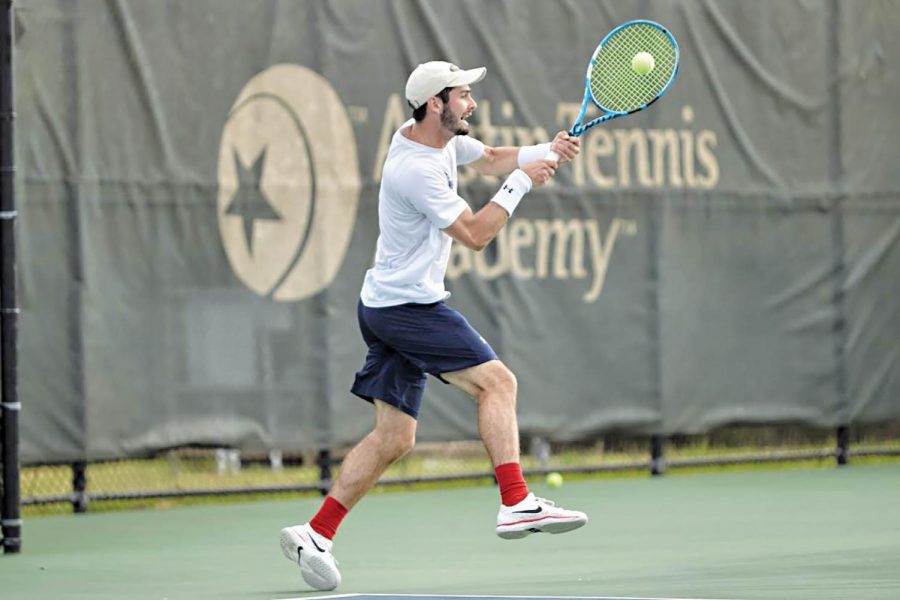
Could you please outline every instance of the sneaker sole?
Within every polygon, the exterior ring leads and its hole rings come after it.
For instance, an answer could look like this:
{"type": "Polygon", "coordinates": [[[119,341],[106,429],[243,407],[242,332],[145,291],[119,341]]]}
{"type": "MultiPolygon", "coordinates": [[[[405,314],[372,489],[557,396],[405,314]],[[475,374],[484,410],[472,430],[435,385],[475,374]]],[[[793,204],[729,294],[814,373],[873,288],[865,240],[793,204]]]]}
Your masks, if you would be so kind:
{"type": "Polygon", "coordinates": [[[289,528],[283,528],[280,533],[280,542],[283,553],[286,558],[294,563],[298,563],[299,557],[298,547],[300,546],[300,538],[289,528]]]}
{"type": "Polygon", "coordinates": [[[516,528],[497,528],[496,532],[499,537],[503,539],[519,539],[527,536],[533,533],[545,533],[556,534],[565,533],[579,528],[583,526],[587,523],[587,519],[562,520],[556,519],[523,524],[516,528]]]}
{"type": "Polygon", "coordinates": [[[335,573],[330,564],[318,555],[314,553],[305,553],[301,562],[299,549],[302,539],[290,528],[283,528],[280,533],[280,544],[285,557],[299,566],[304,580],[310,587],[320,591],[329,591],[335,589],[341,582],[340,575],[335,573]]]}
{"type": "Polygon", "coordinates": [[[305,582],[311,587],[320,591],[329,591],[334,589],[340,584],[341,580],[340,575],[333,570],[329,563],[316,554],[307,554],[303,554],[303,560],[300,561],[301,574],[305,582]]]}

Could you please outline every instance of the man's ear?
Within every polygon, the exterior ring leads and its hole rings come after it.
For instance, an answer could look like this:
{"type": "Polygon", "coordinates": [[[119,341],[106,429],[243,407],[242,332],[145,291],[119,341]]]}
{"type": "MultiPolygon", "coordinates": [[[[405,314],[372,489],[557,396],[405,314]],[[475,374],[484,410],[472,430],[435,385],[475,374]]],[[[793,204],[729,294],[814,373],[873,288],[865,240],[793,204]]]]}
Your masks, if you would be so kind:
{"type": "Polygon", "coordinates": [[[433,110],[439,113],[443,111],[443,101],[437,96],[433,96],[428,99],[429,111],[433,110]]]}

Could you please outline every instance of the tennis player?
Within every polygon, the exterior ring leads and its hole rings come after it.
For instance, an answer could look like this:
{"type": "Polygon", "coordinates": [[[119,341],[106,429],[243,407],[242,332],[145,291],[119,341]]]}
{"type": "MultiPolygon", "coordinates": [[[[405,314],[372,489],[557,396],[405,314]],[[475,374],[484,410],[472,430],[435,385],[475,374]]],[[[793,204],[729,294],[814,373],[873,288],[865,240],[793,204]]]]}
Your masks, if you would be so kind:
{"type": "Polygon", "coordinates": [[[317,514],[308,523],[281,530],[281,545],[286,558],[299,563],[305,583],[318,590],[332,590],[342,581],[332,550],[333,538],[343,518],[377,481],[387,467],[413,449],[427,373],[459,388],[477,401],[479,432],[494,467],[501,497],[495,533],[510,540],[538,532],[561,533],[583,526],[588,520],[585,513],[563,509],[529,492],[520,464],[516,403],[517,385],[515,375],[500,361],[492,348],[460,313],[448,306],[444,280],[453,239],[472,250],[481,251],[507,222],[524,196],[533,188],[545,184],[555,173],[557,163],[545,159],[551,147],[560,157],[560,162],[570,161],[579,153],[579,140],[561,131],[551,143],[520,147],[489,147],[470,137],[468,119],[478,107],[469,86],[485,78],[486,68],[463,70],[450,63],[437,61],[419,65],[408,78],[405,93],[414,115],[393,136],[385,164],[379,196],[379,235],[374,266],[366,274],[358,305],[358,321],[369,353],[351,388],[353,393],[375,405],[376,426],[343,460],[339,475],[317,514]],[[457,167],[468,164],[484,175],[508,176],[490,202],[475,213],[457,193],[457,167]]]}

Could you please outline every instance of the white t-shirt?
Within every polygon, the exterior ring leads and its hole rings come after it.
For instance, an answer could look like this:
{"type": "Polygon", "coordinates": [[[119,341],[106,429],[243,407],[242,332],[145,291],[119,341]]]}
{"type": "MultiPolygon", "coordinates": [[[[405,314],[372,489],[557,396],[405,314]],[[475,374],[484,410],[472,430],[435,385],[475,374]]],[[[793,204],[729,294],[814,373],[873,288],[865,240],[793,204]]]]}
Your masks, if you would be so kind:
{"type": "Polygon", "coordinates": [[[384,167],[379,197],[379,235],[373,268],[367,271],[360,296],[364,306],[381,307],[412,303],[426,304],[446,299],[449,295],[444,286],[444,278],[449,259],[452,238],[442,231],[456,220],[469,205],[457,193],[457,167],[477,160],[483,156],[484,144],[467,136],[456,136],[442,149],[422,145],[407,138],[400,132],[412,125],[411,118],[393,136],[384,167]]]}

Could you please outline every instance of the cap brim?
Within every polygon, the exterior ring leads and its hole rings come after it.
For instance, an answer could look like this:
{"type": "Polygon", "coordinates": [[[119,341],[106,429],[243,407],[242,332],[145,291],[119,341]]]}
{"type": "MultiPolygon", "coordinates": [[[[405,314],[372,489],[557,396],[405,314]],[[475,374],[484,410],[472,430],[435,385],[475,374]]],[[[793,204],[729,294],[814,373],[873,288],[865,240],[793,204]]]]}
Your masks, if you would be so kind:
{"type": "Polygon", "coordinates": [[[462,70],[454,73],[454,77],[448,83],[447,87],[457,87],[465,85],[469,85],[481,81],[486,75],[486,66],[467,70],[462,70]]]}

